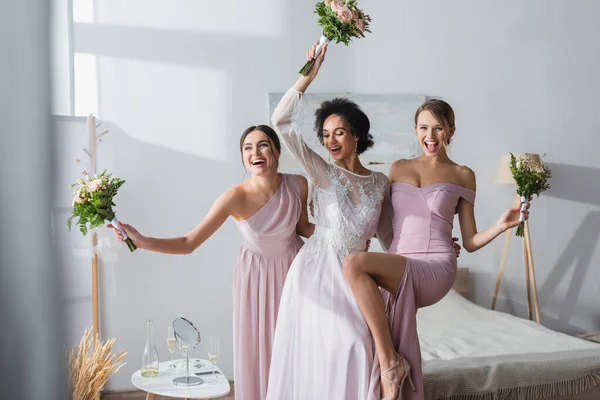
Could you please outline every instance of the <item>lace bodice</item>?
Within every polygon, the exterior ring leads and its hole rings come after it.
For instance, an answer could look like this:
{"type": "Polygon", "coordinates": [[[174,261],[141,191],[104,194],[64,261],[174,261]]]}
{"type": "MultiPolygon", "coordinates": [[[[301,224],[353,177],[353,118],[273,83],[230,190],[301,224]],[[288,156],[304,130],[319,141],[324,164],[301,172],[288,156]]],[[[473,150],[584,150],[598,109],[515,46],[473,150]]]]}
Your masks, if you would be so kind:
{"type": "Polygon", "coordinates": [[[280,102],[273,114],[272,121],[286,147],[297,161],[302,165],[314,187],[314,211],[317,228],[307,244],[320,244],[330,246],[343,253],[347,253],[354,250],[364,250],[366,241],[378,232],[379,237],[384,236],[388,244],[392,237],[391,219],[389,203],[389,184],[386,176],[378,171],[366,176],[359,175],[327,162],[307,145],[300,132],[303,107],[303,94],[291,87],[280,102]],[[383,222],[379,225],[380,215],[383,222]],[[382,215],[382,204],[384,211],[382,215]]]}

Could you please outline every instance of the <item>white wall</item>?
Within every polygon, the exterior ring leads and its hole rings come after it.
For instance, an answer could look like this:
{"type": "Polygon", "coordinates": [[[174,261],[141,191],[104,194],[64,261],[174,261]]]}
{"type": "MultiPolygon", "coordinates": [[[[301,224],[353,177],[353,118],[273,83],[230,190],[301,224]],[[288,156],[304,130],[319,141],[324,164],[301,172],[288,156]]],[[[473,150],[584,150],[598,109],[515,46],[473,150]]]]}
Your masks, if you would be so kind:
{"type": "MultiPolygon", "coordinates": [[[[477,218],[481,229],[491,224],[512,201],[513,189],[492,185],[500,155],[509,152],[546,152],[555,177],[552,190],[533,204],[531,222],[534,255],[544,323],[562,331],[600,330],[600,312],[597,307],[600,223],[600,162],[597,157],[597,122],[600,52],[594,41],[600,34],[600,6],[593,0],[573,2],[545,1],[491,3],[487,1],[435,1],[417,2],[383,0],[362,3],[373,18],[372,35],[347,47],[332,45],[320,78],[311,89],[317,92],[394,93],[423,93],[444,98],[455,107],[458,128],[451,157],[475,170],[478,178],[477,218]]],[[[268,122],[268,92],[285,90],[294,80],[307,48],[320,35],[312,11],[315,2],[283,2],[279,0],[208,2],[182,0],[166,2],[104,0],[96,5],[95,23],[75,24],[75,51],[97,55],[99,100],[96,114],[113,123],[103,149],[107,167],[128,180],[118,199],[118,216],[147,235],[168,236],[184,234],[199,222],[220,193],[243,177],[236,140],[247,125],[268,122]]],[[[128,366],[111,381],[110,389],[130,388],[129,375],[138,368],[144,337],[144,318],[153,317],[157,330],[154,336],[162,357],[166,359],[165,333],[167,324],[179,314],[194,320],[205,336],[217,332],[223,340],[221,366],[232,376],[231,326],[231,282],[239,238],[231,220],[192,256],[181,257],[117,249],[118,260],[102,268],[102,329],[104,336],[117,336],[119,347],[129,350],[128,366]]],[[[471,268],[475,301],[489,307],[503,243],[501,238],[480,252],[461,256],[461,266],[471,268]]],[[[513,239],[501,294],[500,309],[525,316],[525,297],[521,247],[513,239]]],[[[204,342],[195,355],[206,355],[204,342]]]]}

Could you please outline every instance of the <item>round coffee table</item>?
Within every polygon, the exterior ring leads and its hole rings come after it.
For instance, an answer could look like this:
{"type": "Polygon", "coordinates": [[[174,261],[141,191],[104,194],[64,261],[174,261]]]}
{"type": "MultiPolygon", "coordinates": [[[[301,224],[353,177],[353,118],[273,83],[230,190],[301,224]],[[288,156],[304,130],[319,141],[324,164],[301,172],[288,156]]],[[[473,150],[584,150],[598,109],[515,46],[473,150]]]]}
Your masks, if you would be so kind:
{"type": "MultiPolygon", "coordinates": [[[[198,375],[205,381],[199,385],[187,387],[177,386],[172,382],[174,377],[185,376],[185,371],[180,368],[174,371],[168,371],[170,362],[168,361],[159,363],[159,377],[142,377],[140,370],[136,371],[131,377],[131,381],[133,385],[147,393],[146,400],[154,400],[156,395],[187,399],[213,399],[225,396],[230,392],[230,385],[226,377],[217,366],[216,370],[217,373],[214,378],[212,375],[198,375]]],[[[212,364],[206,360],[202,360],[203,366],[200,368],[193,367],[197,359],[190,359],[190,374],[209,371],[212,371],[212,364]]]]}

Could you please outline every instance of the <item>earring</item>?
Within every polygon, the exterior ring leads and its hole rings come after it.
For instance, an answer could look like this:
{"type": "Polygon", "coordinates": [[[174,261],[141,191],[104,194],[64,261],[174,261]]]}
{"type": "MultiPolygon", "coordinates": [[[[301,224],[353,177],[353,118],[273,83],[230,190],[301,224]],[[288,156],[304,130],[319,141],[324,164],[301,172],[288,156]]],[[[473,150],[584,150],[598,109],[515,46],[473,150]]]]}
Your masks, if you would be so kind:
{"type": "Polygon", "coordinates": [[[355,157],[358,157],[358,151],[357,153],[358,145],[358,141],[356,141],[355,144],[355,157]]]}

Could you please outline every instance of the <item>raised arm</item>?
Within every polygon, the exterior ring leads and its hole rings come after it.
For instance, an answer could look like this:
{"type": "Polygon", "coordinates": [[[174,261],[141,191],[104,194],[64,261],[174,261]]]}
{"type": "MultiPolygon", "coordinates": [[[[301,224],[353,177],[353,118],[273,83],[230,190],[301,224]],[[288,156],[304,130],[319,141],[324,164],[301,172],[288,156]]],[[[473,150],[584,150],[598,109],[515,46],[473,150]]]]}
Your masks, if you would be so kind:
{"type": "MultiPolygon", "coordinates": [[[[236,189],[232,188],[220,196],[214,203],[203,221],[194,229],[184,236],[172,238],[160,238],[148,237],[141,234],[131,225],[120,223],[121,227],[136,245],[138,249],[143,249],[151,251],[169,254],[190,254],[210,237],[216,230],[220,228],[229,216],[232,215],[233,206],[237,197],[236,189]]],[[[118,239],[122,240],[122,236],[119,231],[115,229],[115,234],[118,239]]],[[[111,224],[108,227],[114,228],[111,224]]]]}
{"type": "Polygon", "coordinates": [[[272,118],[272,124],[286,147],[292,155],[303,167],[312,181],[318,183],[324,176],[327,165],[326,161],[307,145],[301,133],[302,119],[302,115],[305,108],[303,96],[305,91],[316,76],[323,61],[326,50],[326,45],[322,51],[310,72],[309,75],[299,77],[295,85],[287,91],[274,111],[272,118]]]}
{"type": "MultiPolygon", "coordinates": [[[[460,198],[458,205],[458,213],[461,232],[463,243],[463,247],[469,252],[473,252],[478,250],[488,244],[500,234],[510,228],[518,225],[520,214],[520,206],[515,208],[510,208],[505,211],[495,224],[483,231],[478,232],[474,213],[474,204],[468,201],[464,198],[460,198]]],[[[474,191],[476,190],[476,181],[474,172],[470,169],[466,167],[461,167],[462,169],[464,186],[474,191]]],[[[529,215],[529,210],[523,212],[527,220],[529,215]]]]}

